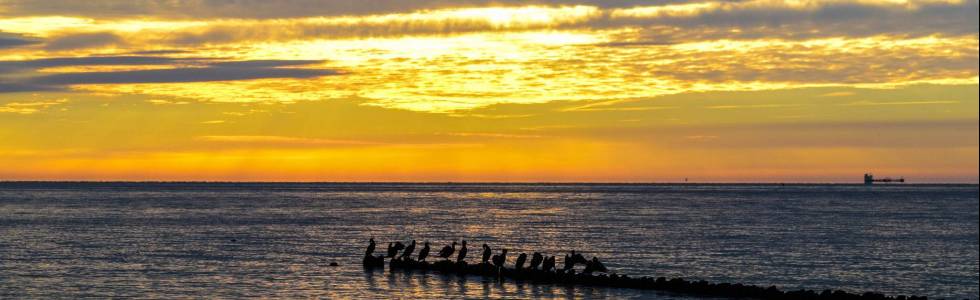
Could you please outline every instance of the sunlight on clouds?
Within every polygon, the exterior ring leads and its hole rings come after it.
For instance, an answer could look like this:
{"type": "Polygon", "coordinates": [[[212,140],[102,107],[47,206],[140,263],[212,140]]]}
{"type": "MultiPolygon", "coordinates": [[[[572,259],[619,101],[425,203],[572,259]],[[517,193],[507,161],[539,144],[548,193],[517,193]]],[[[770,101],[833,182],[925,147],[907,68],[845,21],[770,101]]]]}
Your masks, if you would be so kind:
{"type": "Polygon", "coordinates": [[[242,180],[533,180],[614,181],[671,180],[678,174],[728,180],[801,176],[848,178],[869,168],[899,172],[921,170],[975,181],[977,168],[978,38],[975,1],[948,0],[700,1],[633,6],[632,0],[598,5],[492,5],[485,7],[420,6],[406,1],[388,10],[310,13],[295,7],[255,14],[246,13],[258,2],[236,2],[220,13],[181,9],[212,6],[204,2],[160,2],[158,7],[91,7],[80,1],[71,5],[96,11],[0,15],[0,141],[0,178],[242,180]]]}
{"type": "Polygon", "coordinates": [[[711,9],[715,9],[722,7],[723,3],[713,2],[703,2],[701,3],[671,4],[659,6],[644,6],[625,9],[618,9],[614,10],[609,14],[613,18],[640,18],[674,16],[691,16],[711,9]]]}
{"type": "Polygon", "coordinates": [[[245,81],[159,84],[79,85],[76,89],[102,93],[134,93],[221,102],[287,102],[324,100],[355,97],[369,100],[368,105],[431,112],[451,112],[502,103],[542,103],[561,100],[592,100],[649,97],[686,92],[771,90],[806,87],[851,85],[863,87],[891,88],[905,84],[969,84],[977,82],[976,67],[961,62],[975,61],[978,48],[975,39],[927,37],[912,39],[897,39],[881,36],[856,39],[833,38],[796,41],[778,40],[721,40],[661,46],[627,47],[592,47],[624,32],[611,30],[586,32],[543,32],[471,34],[446,37],[417,37],[396,39],[328,40],[255,44],[203,55],[216,57],[224,54],[247,53],[242,59],[327,59],[326,67],[343,71],[343,75],[309,79],[269,79],[245,81]]]}
{"type": "Polygon", "coordinates": [[[33,114],[50,108],[54,106],[65,104],[70,100],[67,99],[57,99],[53,100],[46,100],[23,102],[12,102],[0,104],[0,114],[5,113],[26,114],[33,114]]]}
{"type": "Polygon", "coordinates": [[[609,14],[611,18],[646,18],[669,17],[682,17],[693,16],[712,11],[718,11],[744,9],[770,9],[779,8],[801,10],[810,10],[833,4],[861,4],[875,6],[893,7],[907,9],[919,9],[921,5],[936,4],[961,4],[964,0],[860,0],[856,1],[848,0],[797,0],[785,1],[763,0],[751,0],[747,1],[729,2],[715,1],[660,5],[656,6],[641,6],[623,9],[614,9],[609,14]]]}
{"type": "Polygon", "coordinates": [[[24,32],[43,37],[49,36],[60,33],[75,32],[97,32],[110,31],[122,33],[134,33],[145,34],[145,31],[171,31],[189,29],[202,26],[206,26],[213,22],[201,21],[173,20],[172,21],[145,19],[127,19],[104,21],[89,18],[56,16],[38,17],[0,18],[0,29],[12,32],[24,32]]]}
{"type": "Polygon", "coordinates": [[[530,7],[506,7],[472,8],[449,10],[428,11],[412,14],[411,17],[422,19],[434,19],[443,21],[457,19],[484,20],[497,27],[529,27],[535,25],[552,25],[564,23],[573,23],[580,22],[599,14],[600,10],[595,7],[586,6],[556,7],[528,6],[530,7]]]}

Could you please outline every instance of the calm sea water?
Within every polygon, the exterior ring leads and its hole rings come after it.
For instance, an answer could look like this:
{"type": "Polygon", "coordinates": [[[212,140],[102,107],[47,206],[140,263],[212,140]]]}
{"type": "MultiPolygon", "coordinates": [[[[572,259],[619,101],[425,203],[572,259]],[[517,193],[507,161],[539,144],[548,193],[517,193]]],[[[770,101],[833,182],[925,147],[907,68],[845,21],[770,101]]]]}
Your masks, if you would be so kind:
{"type": "Polygon", "coordinates": [[[977,185],[889,186],[803,185],[523,185],[439,184],[178,184],[94,183],[0,183],[0,298],[125,297],[328,297],[384,298],[485,297],[502,298],[547,297],[684,298],[680,295],[622,289],[523,284],[425,273],[366,271],[358,264],[369,236],[379,240],[382,252],[387,241],[428,240],[437,249],[453,240],[468,239],[472,255],[482,243],[511,249],[511,264],[519,252],[542,251],[560,257],[571,248],[602,259],[611,270],[622,274],[676,277],[822,290],[826,288],[956,298],[978,298],[978,189],[977,185]]]}

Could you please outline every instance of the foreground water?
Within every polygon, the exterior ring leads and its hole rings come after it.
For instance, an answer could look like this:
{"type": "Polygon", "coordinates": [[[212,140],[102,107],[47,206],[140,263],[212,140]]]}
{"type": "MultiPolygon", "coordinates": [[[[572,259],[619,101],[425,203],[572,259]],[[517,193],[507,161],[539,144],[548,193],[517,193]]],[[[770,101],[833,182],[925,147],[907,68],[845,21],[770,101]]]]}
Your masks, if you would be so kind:
{"type": "Polygon", "coordinates": [[[481,243],[511,249],[510,262],[521,252],[541,251],[560,256],[572,249],[602,258],[610,269],[622,274],[675,277],[776,286],[787,289],[837,289],[956,298],[978,298],[978,189],[976,185],[886,186],[803,185],[555,185],[399,184],[213,184],[71,183],[0,183],[0,298],[125,297],[352,297],[356,298],[467,297],[549,297],[684,298],[680,295],[622,289],[523,284],[442,275],[435,273],[367,272],[358,264],[368,237],[383,241],[430,240],[437,249],[453,240],[468,239],[473,258],[481,243]]]}

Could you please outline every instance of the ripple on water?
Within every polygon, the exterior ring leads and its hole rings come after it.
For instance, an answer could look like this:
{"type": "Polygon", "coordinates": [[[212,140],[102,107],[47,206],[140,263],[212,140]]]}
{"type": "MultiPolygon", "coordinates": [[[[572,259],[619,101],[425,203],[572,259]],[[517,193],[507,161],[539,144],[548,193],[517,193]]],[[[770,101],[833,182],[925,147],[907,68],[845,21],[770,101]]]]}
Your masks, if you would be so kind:
{"type": "Polygon", "coordinates": [[[905,186],[868,188],[859,186],[645,185],[536,185],[256,184],[0,184],[0,298],[135,297],[171,298],[202,297],[251,297],[440,298],[444,297],[559,298],[603,297],[672,299],[684,296],[634,290],[505,283],[474,277],[445,276],[433,273],[366,272],[358,265],[367,237],[376,237],[382,250],[388,240],[432,241],[433,252],[454,240],[469,240],[471,260],[475,260],[481,243],[511,249],[510,264],[520,252],[539,251],[560,257],[570,249],[601,257],[609,268],[623,274],[677,277],[810,289],[841,288],[853,291],[873,290],[890,294],[922,294],[935,297],[978,298],[978,186],[905,186]]]}

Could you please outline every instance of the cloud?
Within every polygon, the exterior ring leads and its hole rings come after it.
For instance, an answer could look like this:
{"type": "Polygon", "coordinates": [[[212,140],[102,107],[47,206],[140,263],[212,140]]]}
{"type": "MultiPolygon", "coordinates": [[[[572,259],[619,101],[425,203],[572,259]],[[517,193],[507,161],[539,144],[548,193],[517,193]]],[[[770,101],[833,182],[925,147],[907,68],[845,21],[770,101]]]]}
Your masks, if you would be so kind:
{"type": "Polygon", "coordinates": [[[860,101],[842,104],[839,105],[846,106],[881,106],[904,105],[930,105],[959,104],[959,101],[941,100],[922,100],[920,101],[860,101]]]}
{"type": "Polygon", "coordinates": [[[317,60],[250,60],[246,61],[229,61],[210,63],[210,65],[214,67],[231,68],[271,68],[278,67],[297,66],[321,63],[323,61],[317,60]]]}
{"type": "Polygon", "coordinates": [[[227,43],[248,40],[279,41],[322,38],[353,38],[386,37],[413,35],[438,35],[494,31],[521,31],[547,29],[557,29],[578,24],[583,24],[602,13],[597,8],[586,6],[565,6],[555,7],[530,6],[505,8],[499,7],[488,7],[407,12],[391,14],[359,16],[323,17],[265,20],[245,20],[237,19],[213,22],[198,26],[189,27],[184,30],[161,32],[159,42],[180,45],[227,43]]]}
{"type": "Polygon", "coordinates": [[[304,66],[323,62],[316,60],[265,60],[221,61],[199,58],[175,58],[151,56],[96,56],[86,57],[51,58],[20,61],[0,61],[0,71],[32,74],[36,71],[47,68],[73,66],[137,66],[154,65],[175,66],[165,69],[77,72],[67,72],[42,75],[25,75],[20,78],[0,83],[0,92],[15,92],[53,90],[62,89],[66,86],[82,84],[123,84],[146,83],[170,83],[228,81],[274,78],[308,78],[341,74],[335,70],[315,68],[296,68],[296,66],[304,66]]]}
{"type": "Polygon", "coordinates": [[[380,143],[367,141],[313,138],[284,136],[258,135],[210,135],[208,136],[201,136],[195,137],[195,140],[205,142],[225,144],[277,147],[313,147],[336,146],[378,145],[380,143]]]}
{"type": "MultiPolygon", "coordinates": [[[[210,0],[165,1],[147,0],[92,0],[84,1],[62,0],[33,1],[29,0],[8,0],[0,4],[0,15],[17,16],[44,15],[75,16],[95,18],[125,18],[147,16],[173,18],[234,18],[269,19],[329,16],[341,16],[394,13],[451,8],[460,8],[485,6],[550,5],[588,5],[602,7],[629,7],[649,3],[649,1],[631,0],[567,0],[563,1],[547,0],[524,1],[520,0],[417,0],[410,1],[398,0],[377,0],[369,1],[335,0],[331,1],[315,0],[289,0],[277,1],[255,0],[218,1],[210,0]]],[[[658,3],[672,3],[685,1],[667,0],[658,3]]]]}
{"type": "Polygon", "coordinates": [[[969,132],[978,132],[978,119],[969,119],[880,121],[841,121],[829,120],[818,122],[804,122],[721,124],[692,125],[657,127],[600,127],[552,132],[548,133],[555,135],[570,135],[599,136],[613,140],[622,139],[629,140],[644,139],[655,140],[662,144],[674,147],[707,147],[721,149],[769,148],[773,149],[788,148],[852,147],[857,148],[933,148],[956,147],[975,147],[979,144],[976,135],[970,137],[969,132]]]}
{"type": "Polygon", "coordinates": [[[531,139],[544,138],[540,135],[520,134],[504,133],[486,132],[451,132],[444,134],[449,136],[464,137],[487,138],[518,139],[531,139]]]}
{"type": "Polygon", "coordinates": [[[0,61],[0,71],[8,72],[48,68],[74,66],[128,66],[151,65],[165,65],[181,63],[198,63],[204,59],[198,58],[174,58],[158,56],[91,56],[87,57],[60,57],[29,60],[13,61],[0,61]]]}
{"type": "Polygon", "coordinates": [[[642,30],[631,43],[673,43],[696,40],[777,38],[782,39],[803,39],[827,37],[862,37],[878,35],[895,35],[909,37],[918,37],[934,35],[957,36],[978,34],[978,5],[976,0],[941,2],[886,2],[860,1],[790,2],[753,1],[721,2],[675,13],[664,12],[645,14],[641,10],[630,13],[626,10],[613,11],[610,19],[601,22],[605,27],[640,26],[642,30]]]}
{"type": "Polygon", "coordinates": [[[37,44],[41,42],[39,40],[30,38],[23,35],[11,33],[7,33],[0,31],[0,49],[16,47],[37,44]]]}
{"type": "Polygon", "coordinates": [[[246,41],[281,41],[326,38],[356,38],[455,34],[479,32],[505,32],[547,30],[580,30],[629,29],[634,32],[603,44],[616,47],[664,45],[705,40],[774,38],[785,39],[802,39],[828,37],[863,37],[879,35],[896,35],[913,37],[978,35],[978,0],[950,1],[812,1],[786,2],[762,0],[743,1],[667,2],[651,5],[636,1],[618,1],[611,3],[592,1],[538,1],[515,6],[509,2],[494,2],[490,7],[475,7],[490,4],[486,1],[453,2],[443,1],[373,1],[367,4],[339,1],[290,1],[286,2],[244,1],[227,2],[213,1],[143,2],[139,1],[94,1],[113,5],[96,5],[81,1],[72,1],[56,8],[47,1],[15,2],[7,9],[14,14],[22,7],[27,12],[65,15],[133,17],[143,15],[159,18],[176,18],[177,26],[128,32],[120,31],[116,37],[105,33],[82,32],[88,39],[62,36],[64,47],[106,45],[133,40],[143,43],[170,45],[190,45],[232,43],[246,41]],[[179,23],[187,18],[221,18],[201,23],[179,23]]]}
{"type": "Polygon", "coordinates": [[[65,73],[40,76],[30,79],[30,83],[42,85],[107,84],[160,83],[197,82],[244,80],[268,78],[307,78],[341,74],[333,70],[309,69],[258,68],[212,67],[198,68],[182,68],[155,70],[120,71],[114,72],[87,72],[65,73]]]}
{"type": "Polygon", "coordinates": [[[47,109],[53,106],[60,105],[68,102],[68,99],[58,99],[56,100],[51,100],[27,102],[11,102],[0,105],[0,113],[6,113],[25,114],[23,115],[32,114],[47,109]]]}
{"type": "Polygon", "coordinates": [[[179,54],[183,54],[194,53],[191,51],[186,50],[170,49],[165,50],[156,50],[136,51],[130,52],[127,54],[136,55],[160,55],[179,54]]]}
{"type": "Polygon", "coordinates": [[[84,48],[99,47],[110,45],[124,44],[123,38],[111,32],[96,32],[94,33],[77,33],[69,34],[53,37],[47,41],[44,47],[45,49],[54,51],[80,49],[84,48]]]}
{"type": "Polygon", "coordinates": [[[734,105],[717,105],[705,106],[706,109],[759,109],[778,108],[799,107],[803,105],[799,104],[773,103],[775,104],[756,104],[734,105]]]}
{"type": "MultiPolygon", "coordinates": [[[[496,103],[525,103],[646,97],[694,91],[739,90],[768,90],[810,86],[858,85],[886,87],[913,83],[974,84],[977,78],[977,35],[961,35],[976,28],[975,0],[942,2],[861,0],[857,1],[782,1],[749,0],[736,2],[659,3],[639,7],[637,2],[581,6],[584,2],[536,2],[552,6],[499,6],[453,9],[435,5],[423,11],[400,10],[387,14],[356,14],[274,19],[167,19],[167,14],[153,19],[130,16],[119,20],[55,19],[78,25],[79,34],[109,30],[126,40],[125,49],[90,49],[97,53],[117,52],[143,56],[175,54],[166,49],[192,49],[204,55],[271,57],[286,55],[303,59],[337,57],[346,70],[353,70],[345,81],[309,80],[282,80],[273,85],[263,81],[240,83],[87,86],[77,88],[99,93],[136,93],[213,101],[254,102],[312,100],[357,97],[381,107],[463,114],[464,110],[496,103]]],[[[305,65],[307,61],[278,62],[260,61],[234,62],[165,58],[171,60],[151,63],[174,67],[166,70],[139,70],[148,68],[62,68],[59,74],[35,73],[38,77],[10,83],[58,86],[99,83],[161,83],[235,80],[254,78],[306,78],[332,74],[316,68],[286,68],[305,65]],[[103,72],[70,73],[81,69],[103,72]]],[[[0,69],[21,68],[24,76],[44,63],[51,65],[76,63],[72,61],[35,61],[27,63],[0,65],[0,69]]],[[[43,17],[14,26],[65,35],[63,27],[42,27],[43,17]]],[[[611,108],[595,107],[577,110],[648,111],[660,108],[656,105],[611,108]]],[[[235,5],[263,5],[244,0],[235,5]]]]}
{"type": "Polygon", "coordinates": [[[0,82],[0,93],[9,93],[26,92],[49,91],[54,91],[61,90],[61,88],[57,87],[46,86],[30,84],[16,83],[8,83],[0,82]]]}

